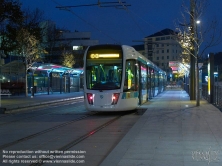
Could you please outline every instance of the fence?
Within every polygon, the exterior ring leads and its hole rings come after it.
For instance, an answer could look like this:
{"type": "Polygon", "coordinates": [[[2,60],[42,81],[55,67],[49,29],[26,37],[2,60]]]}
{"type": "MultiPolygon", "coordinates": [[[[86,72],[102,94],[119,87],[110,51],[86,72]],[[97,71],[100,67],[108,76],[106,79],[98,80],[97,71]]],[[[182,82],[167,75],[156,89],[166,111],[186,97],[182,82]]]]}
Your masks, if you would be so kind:
{"type": "MultiPolygon", "coordinates": [[[[219,108],[222,109],[222,86],[220,85],[215,85],[214,88],[213,100],[212,104],[213,104],[219,108]]],[[[208,86],[207,84],[203,84],[202,87],[202,97],[209,102],[210,102],[210,96],[208,94],[208,86]]]]}

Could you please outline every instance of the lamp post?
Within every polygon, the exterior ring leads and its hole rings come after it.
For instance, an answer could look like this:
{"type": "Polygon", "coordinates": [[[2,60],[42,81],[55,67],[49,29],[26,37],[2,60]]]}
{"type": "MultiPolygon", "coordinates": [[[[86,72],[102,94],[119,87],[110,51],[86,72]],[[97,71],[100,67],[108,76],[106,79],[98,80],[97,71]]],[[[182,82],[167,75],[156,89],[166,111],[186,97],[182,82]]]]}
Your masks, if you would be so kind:
{"type": "Polygon", "coordinates": [[[196,53],[196,49],[195,45],[196,45],[194,40],[195,40],[196,27],[195,20],[195,4],[194,0],[190,0],[190,15],[191,31],[191,37],[192,47],[190,57],[190,95],[189,93],[190,97],[190,100],[195,100],[195,95],[196,97],[195,90],[195,61],[198,61],[195,58],[196,53]]]}
{"type": "MultiPolygon", "coordinates": [[[[196,40],[195,38],[196,42],[194,50],[195,49],[196,68],[196,106],[200,106],[200,94],[199,79],[199,72],[198,57],[197,50],[199,50],[197,43],[198,41],[198,35],[197,28],[196,26],[196,31],[195,36],[196,40]]],[[[197,19],[196,24],[200,24],[200,21],[198,20],[197,19]]]]}

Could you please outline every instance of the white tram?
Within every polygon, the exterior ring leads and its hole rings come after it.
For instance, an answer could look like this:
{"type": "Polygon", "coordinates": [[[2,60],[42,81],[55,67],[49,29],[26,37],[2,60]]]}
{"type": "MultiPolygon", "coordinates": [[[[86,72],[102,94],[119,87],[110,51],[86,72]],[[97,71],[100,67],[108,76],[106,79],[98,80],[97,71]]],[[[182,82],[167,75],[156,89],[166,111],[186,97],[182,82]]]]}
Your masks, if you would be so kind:
{"type": "Polygon", "coordinates": [[[159,68],[146,58],[138,52],[132,47],[124,45],[97,45],[88,47],[85,53],[84,58],[84,89],[85,105],[87,110],[92,111],[122,111],[133,110],[155,96],[162,92],[164,89],[166,77],[166,73],[159,68]]]}

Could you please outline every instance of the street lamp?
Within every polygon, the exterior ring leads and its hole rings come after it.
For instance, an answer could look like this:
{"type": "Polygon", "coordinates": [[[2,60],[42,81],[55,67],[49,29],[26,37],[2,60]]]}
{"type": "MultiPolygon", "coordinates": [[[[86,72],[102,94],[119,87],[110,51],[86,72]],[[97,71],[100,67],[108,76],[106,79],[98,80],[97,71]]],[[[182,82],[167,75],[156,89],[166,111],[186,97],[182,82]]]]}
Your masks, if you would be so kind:
{"type": "MultiPolygon", "coordinates": [[[[196,40],[195,43],[196,41],[195,48],[196,52],[195,50],[196,55],[195,53],[196,63],[196,106],[199,106],[200,104],[200,94],[199,79],[199,71],[198,58],[199,46],[198,41],[199,43],[199,38],[197,26],[196,25],[195,40],[196,40]]],[[[198,19],[196,22],[197,25],[201,23],[200,19],[199,21],[198,19]]]]}

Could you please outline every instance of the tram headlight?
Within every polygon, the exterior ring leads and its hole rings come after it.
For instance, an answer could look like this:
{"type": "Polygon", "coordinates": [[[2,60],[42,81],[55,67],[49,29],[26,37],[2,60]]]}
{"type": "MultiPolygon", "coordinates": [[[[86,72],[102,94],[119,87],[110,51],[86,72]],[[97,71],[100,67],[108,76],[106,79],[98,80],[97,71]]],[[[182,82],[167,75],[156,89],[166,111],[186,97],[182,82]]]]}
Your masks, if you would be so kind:
{"type": "Polygon", "coordinates": [[[91,93],[87,93],[88,104],[89,103],[91,105],[93,105],[94,97],[95,96],[91,93]]]}
{"type": "Polygon", "coordinates": [[[112,96],[112,105],[113,105],[117,104],[119,97],[120,94],[118,93],[114,93],[112,96]]]}

